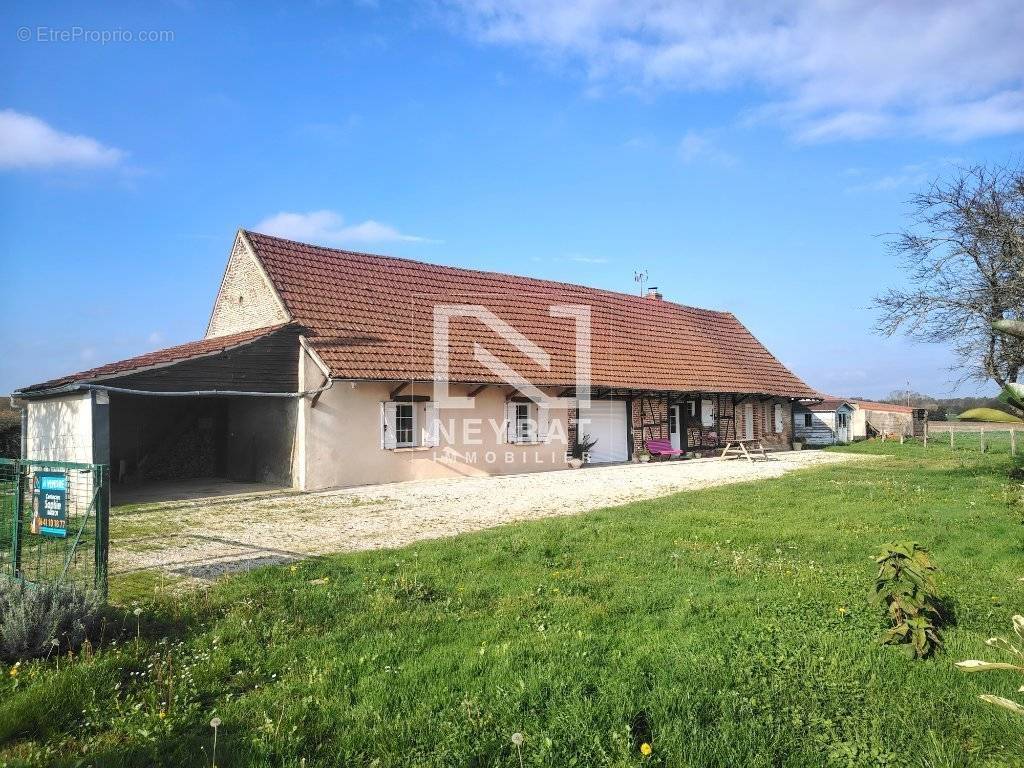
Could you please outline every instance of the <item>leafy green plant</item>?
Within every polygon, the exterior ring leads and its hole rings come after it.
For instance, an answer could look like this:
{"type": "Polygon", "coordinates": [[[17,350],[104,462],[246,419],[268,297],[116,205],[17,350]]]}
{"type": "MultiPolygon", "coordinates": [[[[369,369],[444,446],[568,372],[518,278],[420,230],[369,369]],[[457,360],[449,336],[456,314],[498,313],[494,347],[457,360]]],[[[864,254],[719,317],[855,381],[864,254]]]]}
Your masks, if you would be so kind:
{"type": "Polygon", "coordinates": [[[910,658],[926,658],[942,648],[942,637],[939,627],[942,617],[934,575],[937,569],[927,549],[914,542],[891,545],[876,558],[879,568],[874,587],[874,600],[885,608],[887,618],[892,626],[880,637],[883,644],[903,645],[910,658]]]}
{"type": "MultiPolygon", "coordinates": [[[[1003,651],[1015,658],[1015,663],[1001,662],[990,662],[982,660],[967,660],[955,663],[957,667],[963,671],[970,672],[1005,670],[1024,674],[1024,652],[1008,640],[1000,637],[994,637],[986,640],[986,645],[1003,651]]],[[[991,694],[983,694],[978,697],[984,701],[1011,711],[1018,715],[1024,716],[1024,706],[1013,700],[991,694]]],[[[1024,641],[1024,616],[1014,615],[1012,619],[1014,631],[1020,639],[1024,641]]],[[[1018,692],[1024,692],[1024,684],[1018,688],[1018,692]]]]}
{"type": "Polygon", "coordinates": [[[0,659],[9,661],[53,654],[55,650],[59,651],[79,648],[99,621],[100,600],[98,593],[78,589],[72,586],[48,585],[30,585],[0,577],[0,659]]]}
{"type": "Polygon", "coordinates": [[[583,459],[585,454],[590,452],[594,448],[598,442],[597,438],[592,438],[590,434],[585,434],[578,438],[571,452],[572,457],[578,459],[583,459]]]}

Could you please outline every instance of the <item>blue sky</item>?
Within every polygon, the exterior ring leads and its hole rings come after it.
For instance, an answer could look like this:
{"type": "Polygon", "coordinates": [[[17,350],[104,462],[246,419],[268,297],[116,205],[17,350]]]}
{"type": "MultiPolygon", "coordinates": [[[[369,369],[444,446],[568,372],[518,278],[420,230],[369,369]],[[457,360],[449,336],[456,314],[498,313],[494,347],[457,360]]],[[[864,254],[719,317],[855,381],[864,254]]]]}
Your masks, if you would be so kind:
{"type": "Polygon", "coordinates": [[[939,395],[949,392],[948,351],[874,336],[871,296],[903,279],[881,236],[904,223],[907,196],[954,163],[1005,162],[1024,155],[1024,14],[1017,4],[831,4],[826,12],[787,4],[737,16],[730,6],[616,2],[510,3],[286,3],[10,4],[0,30],[0,64],[6,74],[0,107],[0,248],[5,286],[0,391],[201,336],[236,227],[263,228],[349,248],[633,291],[638,268],[673,301],[733,311],[776,355],[812,385],[831,393],[880,397],[904,385],[939,395]]]}

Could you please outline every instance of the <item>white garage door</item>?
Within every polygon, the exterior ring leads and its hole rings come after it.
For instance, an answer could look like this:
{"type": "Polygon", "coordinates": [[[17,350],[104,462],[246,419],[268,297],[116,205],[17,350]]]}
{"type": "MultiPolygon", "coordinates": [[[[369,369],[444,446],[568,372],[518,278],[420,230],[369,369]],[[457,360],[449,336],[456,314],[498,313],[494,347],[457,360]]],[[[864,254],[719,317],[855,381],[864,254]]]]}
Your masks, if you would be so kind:
{"type": "Polygon", "coordinates": [[[590,451],[591,462],[598,463],[628,461],[626,402],[622,401],[593,401],[588,409],[580,408],[579,436],[588,434],[599,442],[590,451]]]}

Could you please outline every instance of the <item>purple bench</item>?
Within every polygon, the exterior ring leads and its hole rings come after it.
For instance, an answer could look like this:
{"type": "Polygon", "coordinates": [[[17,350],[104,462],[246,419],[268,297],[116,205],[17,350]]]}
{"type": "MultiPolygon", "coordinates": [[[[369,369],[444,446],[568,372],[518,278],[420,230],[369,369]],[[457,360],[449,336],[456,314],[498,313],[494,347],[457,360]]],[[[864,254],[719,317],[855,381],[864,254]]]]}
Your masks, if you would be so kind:
{"type": "Polygon", "coordinates": [[[653,439],[645,441],[645,447],[650,454],[656,456],[668,457],[675,456],[683,456],[686,452],[680,449],[676,449],[672,447],[670,439],[653,439]]]}

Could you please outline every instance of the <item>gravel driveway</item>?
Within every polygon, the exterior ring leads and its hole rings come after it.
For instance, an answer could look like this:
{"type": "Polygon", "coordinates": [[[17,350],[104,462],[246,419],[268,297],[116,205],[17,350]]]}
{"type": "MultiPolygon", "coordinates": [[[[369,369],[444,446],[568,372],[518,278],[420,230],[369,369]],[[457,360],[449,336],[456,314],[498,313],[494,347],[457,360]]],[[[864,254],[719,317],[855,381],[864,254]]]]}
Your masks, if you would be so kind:
{"type": "Polygon", "coordinates": [[[304,494],[285,494],[262,498],[215,501],[203,500],[149,507],[112,516],[111,571],[116,574],[157,568],[186,581],[209,581],[221,574],[326,553],[397,547],[421,540],[444,537],[518,521],[570,514],[683,491],[758,479],[774,478],[800,468],[863,458],[850,454],[807,451],[774,454],[769,462],[709,459],[636,465],[632,464],[497,477],[413,481],[304,494]]]}

